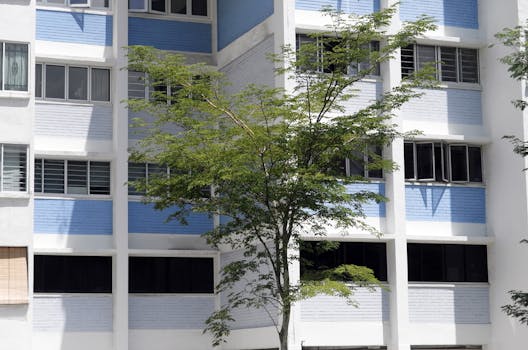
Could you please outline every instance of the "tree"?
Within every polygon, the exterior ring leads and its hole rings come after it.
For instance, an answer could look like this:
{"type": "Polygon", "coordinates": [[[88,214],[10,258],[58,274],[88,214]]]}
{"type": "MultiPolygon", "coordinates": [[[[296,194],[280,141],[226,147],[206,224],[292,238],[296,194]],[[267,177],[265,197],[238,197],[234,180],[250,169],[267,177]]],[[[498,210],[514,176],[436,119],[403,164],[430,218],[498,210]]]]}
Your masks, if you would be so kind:
{"type": "Polygon", "coordinates": [[[292,91],[260,86],[248,86],[232,97],[223,93],[227,81],[223,75],[201,64],[185,65],[183,57],[144,47],[131,47],[128,54],[129,70],[145,72],[155,91],[151,100],[128,100],[130,110],[147,112],[154,117],[154,122],[138,121],[149,132],[131,156],[133,160],[163,164],[171,169],[170,176],[150,177],[148,183],[135,183],[146,192],[145,200],[154,203],[157,209],[176,208],[170,218],[186,222],[185,217],[192,212],[215,214],[223,218],[215,229],[205,234],[208,243],[216,247],[225,245],[244,252],[244,258],[223,266],[221,279],[216,291],[226,295],[226,303],[208,319],[206,328],[213,336],[215,345],[219,345],[229,333],[229,326],[234,320],[230,313],[236,307],[266,308],[274,319],[277,312],[277,328],[281,350],[288,349],[288,333],[292,303],[319,293],[350,297],[353,289],[344,283],[349,281],[368,286],[377,282],[369,269],[348,265],[313,275],[311,280],[293,281],[290,274],[290,262],[296,259],[303,231],[323,236],[330,225],[346,228],[357,226],[372,232],[376,231],[364,223],[362,205],[369,201],[384,201],[379,194],[366,191],[347,193],[345,185],[368,180],[360,176],[346,177],[337,165],[347,157],[363,159],[365,152],[369,158],[368,168],[391,170],[396,165],[375,153],[372,146],[386,146],[402,135],[391,122],[392,112],[411,98],[419,96],[413,89],[423,83],[431,74],[419,74],[393,90],[385,93],[374,103],[354,113],[349,113],[343,104],[355,97],[355,84],[375,71],[379,64],[387,61],[419,35],[435,27],[426,17],[406,24],[395,34],[386,33],[395,10],[391,8],[369,15],[350,18],[338,13],[331,13],[333,25],[327,32],[310,35],[312,39],[296,50],[288,46],[273,58],[279,68],[276,73],[290,78],[295,86],[292,91]],[[371,50],[371,42],[382,42],[378,50],[371,50]],[[244,284],[243,290],[236,290],[240,283],[244,284]]]}
{"type": "MultiPolygon", "coordinates": [[[[513,79],[520,81],[526,81],[528,77],[528,44],[526,37],[528,28],[525,26],[517,26],[513,28],[506,28],[494,36],[505,46],[513,50],[511,53],[499,60],[508,66],[508,71],[513,79]]],[[[522,323],[528,325],[528,292],[516,290],[511,290],[509,293],[513,303],[508,305],[502,306],[502,310],[509,316],[516,318],[522,323]]],[[[525,158],[528,154],[528,141],[519,138],[513,135],[508,135],[503,138],[510,140],[514,147],[514,152],[525,158]]],[[[519,99],[511,101],[515,107],[523,111],[528,107],[528,102],[524,99],[519,99]]],[[[527,239],[520,242],[523,243],[528,243],[527,239]]]]}

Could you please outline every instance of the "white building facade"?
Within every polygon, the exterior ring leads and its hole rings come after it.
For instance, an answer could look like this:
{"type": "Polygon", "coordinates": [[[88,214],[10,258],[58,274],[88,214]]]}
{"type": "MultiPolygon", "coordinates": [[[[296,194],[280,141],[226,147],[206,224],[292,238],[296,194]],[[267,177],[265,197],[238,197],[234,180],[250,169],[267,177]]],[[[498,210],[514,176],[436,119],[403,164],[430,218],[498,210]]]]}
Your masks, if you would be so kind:
{"type": "MultiPolygon", "coordinates": [[[[141,195],[125,183],[161,170],[152,164],[128,164],[128,151],[142,135],[128,125],[135,116],[122,103],[127,97],[149,98],[148,88],[134,75],[121,68],[126,66],[125,46],[145,45],[185,54],[190,62],[204,62],[224,72],[233,83],[233,91],[251,82],[287,88],[287,82],[273,74],[273,65],[265,55],[302,41],[302,34],[324,29],[326,20],[318,10],[328,4],[348,13],[366,14],[393,5],[391,0],[98,0],[26,0],[0,2],[0,349],[91,350],[119,350],[212,349],[210,336],[202,334],[205,319],[222,304],[222,297],[213,293],[220,266],[240,256],[238,251],[217,251],[206,245],[200,234],[213,228],[220,218],[192,215],[187,226],[165,221],[169,211],[159,212],[140,202],[141,195]]],[[[422,134],[413,140],[398,140],[382,154],[400,164],[399,171],[373,176],[372,182],[350,188],[376,190],[388,197],[388,203],[365,207],[369,222],[383,232],[381,239],[361,232],[331,232],[329,239],[343,241],[341,260],[351,251],[364,258],[352,261],[372,267],[390,291],[356,291],[357,309],[336,298],[321,296],[294,306],[291,345],[294,350],[409,349],[525,349],[528,344],[528,328],[505,315],[499,308],[510,301],[506,292],[513,289],[528,290],[528,250],[519,243],[526,235],[528,224],[528,165],[502,137],[513,134],[527,140],[528,126],[524,112],[515,109],[509,100],[526,97],[525,82],[513,82],[498,59],[507,53],[501,46],[491,47],[496,31],[524,23],[528,15],[528,2],[517,0],[401,0],[392,28],[425,13],[436,18],[438,26],[381,68],[378,75],[360,82],[360,94],[347,108],[358,109],[398,84],[404,76],[426,62],[437,62],[441,86],[406,104],[394,118],[402,131],[421,130],[422,134]]],[[[219,349],[274,349],[279,344],[272,322],[262,310],[236,310],[232,335],[219,349]]]]}

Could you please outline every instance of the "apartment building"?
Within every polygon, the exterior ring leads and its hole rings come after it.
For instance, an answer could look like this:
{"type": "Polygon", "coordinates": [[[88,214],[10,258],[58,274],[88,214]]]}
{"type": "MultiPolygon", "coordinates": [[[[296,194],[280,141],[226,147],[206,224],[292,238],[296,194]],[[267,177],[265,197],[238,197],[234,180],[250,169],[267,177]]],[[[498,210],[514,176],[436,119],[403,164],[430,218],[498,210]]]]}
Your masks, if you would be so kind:
{"type": "MultiPolygon", "coordinates": [[[[279,51],[283,45],[301,45],[306,33],[324,29],[326,20],[318,10],[328,4],[348,13],[366,14],[394,4],[391,0],[0,0],[0,349],[90,350],[119,350],[212,349],[210,336],[202,334],[204,320],[223,302],[213,291],[221,265],[242,256],[239,251],[217,251],[206,245],[200,234],[213,228],[218,218],[192,214],[187,225],[165,221],[169,211],[160,212],[140,202],[141,194],[125,183],[163,170],[151,164],[128,164],[128,150],[142,135],[128,127],[132,118],[146,116],[129,113],[122,102],[129,97],[149,98],[149,89],[137,76],[124,70],[126,45],[145,45],[185,54],[189,62],[204,62],[224,72],[233,83],[232,92],[250,82],[288,88],[288,82],[273,75],[273,66],[265,54],[279,51]]],[[[503,135],[528,136],[525,113],[515,109],[509,101],[526,96],[524,82],[513,82],[498,59],[507,52],[500,47],[488,47],[497,31],[523,23],[528,16],[528,2],[517,0],[402,0],[393,27],[424,13],[436,18],[438,27],[379,69],[378,74],[359,83],[360,94],[347,108],[356,110],[400,83],[401,79],[428,62],[436,62],[440,87],[405,105],[394,118],[402,131],[421,130],[422,134],[413,140],[398,140],[382,154],[400,164],[400,169],[388,174],[366,173],[373,181],[351,189],[366,188],[388,196],[388,203],[367,206],[368,222],[384,233],[380,239],[360,231],[331,232],[328,238],[344,242],[330,260],[369,265],[390,290],[356,291],[357,309],[334,297],[320,296],[294,306],[290,348],[298,350],[369,349],[409,350],[414,349],[525,349],[528,343],[528,328],[505,316],[499,307],[508,302],[508,289],[528,289],[528,251],[517,243],[526,236],[528,224],[528,189],[525,160],[513,154],[503,135]]],[[[236,310],[232,336],[220,349],[271,349],[279,346],[273,323],[263,310],[236,310]]],[[[364,171],[361,164],[349,162],[347,172],[364,171]]]]}

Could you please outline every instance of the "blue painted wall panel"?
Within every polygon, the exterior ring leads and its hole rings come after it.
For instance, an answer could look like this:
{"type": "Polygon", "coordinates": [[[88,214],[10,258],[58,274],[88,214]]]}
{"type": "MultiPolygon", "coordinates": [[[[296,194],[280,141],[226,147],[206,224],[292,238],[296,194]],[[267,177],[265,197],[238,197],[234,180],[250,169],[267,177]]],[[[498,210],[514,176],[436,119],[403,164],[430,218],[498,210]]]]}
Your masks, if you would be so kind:
{"type": "Polygon", "coordinates": [[[403,21],[410,21],[414,20],[420,15],[425,14],[434,17],[439,25],[475,29],[479,29],[478,16],[478,5],[477,0],[430,0],[426,1],[420,0],[402,0],[400,6],[400,19],[403,21]]]}
{"type": "MultiPolygon", "coordinates": [[[[385,183],[357,183],[355,184],[347,185],[348,193],[356,193],[362,191],[368,191],[376,193],[385,196],[385,183]]],[[[364,214],[368,217],[386,217],[386,206],[384,202],[380,203],[370,202],[363,205],[364,214]]]]}
{"type": "Polygon", "coordinates": [[[408,185],[406,188],[406,218],[410,221],[430,221],[447,222],[470,223],[477,223],[482,224],[486,223],[485,194],[485,189],[476,187],[457,187],[435,186],[408,185]]]}
{"type": "Polygon", "coordinates": [[[296,0],[296,9],[301,10],[319,11],[325,6],[329,6],[345,13],[353,13],[361,15],[368,14],[374,12],[379,11],[380,7],[380,0],[296,0]]]}
{"type": "Polygon", "coordinates": [[[191,52],[211,53],[212,49],[211,47],[212,40],[211,25],[207,23],[184,22],[171,20],[167,20],[133,17],[129,17],[129,45],[142,45],[153,46],[162,50],[167,50],[191,52]]]}
{"type": "Polygon", "coordinates": [[[263,21],[274,13],[274,4],[273,0],[246,0],[242,1],[236,0],[218,0],[217,8],[218,14],[218,49],[220,50],[226,47],[226,46],[263,21]]]}
{"type": "Polygon", "coordinates": [[[449,89],[422,89],[418,91],[424,94],[420,98],[414,99],[403,105],[402,110],[402,115],[404,119],[408,120],[427,121],[453,124],[474,125],[482,125],[482,93],[478,90],[468,90],[448,88],[449,89]]]}
{"type": "Polygon", "coordinates": [[[65,234],[112,235],[112,201],[96,200],[76,200],[54,199],[35,199],[34,208],[34,230],[36,234],[65,234]]]}
{"type": "Polygon", "coordinates": [[[113,20],[112,16],[74,12],[64,12],[44,10],[37,10],[36,23],[36,40],[42,40],[60,42],[106,46],[112,46],[113,20]]]}
{"type": "Polygon", "coordinates": [[[201,234],[213,229],[213,219],[204,214],[191,214],[187,219],[189,225],[183,225],[177,220],[172,220],[166,223],[166,220],[173,211],[169,209],[161,211],[155,210],[153,204],[144,204],[140,202],[136,202],[130,201],[128,214],[129,222],[129,233],[173,234],[201,234]]]}

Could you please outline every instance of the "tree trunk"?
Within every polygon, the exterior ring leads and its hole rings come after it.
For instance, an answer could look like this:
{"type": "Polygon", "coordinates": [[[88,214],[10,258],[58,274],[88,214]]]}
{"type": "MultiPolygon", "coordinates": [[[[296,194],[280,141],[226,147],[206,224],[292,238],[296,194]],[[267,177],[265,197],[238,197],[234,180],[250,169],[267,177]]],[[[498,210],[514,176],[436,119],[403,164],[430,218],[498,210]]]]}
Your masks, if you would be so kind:
{"type": "Polygon", "coordinates": [[[291,307],[289,304],[285,304],[282,311],[282,320],[281,329],[279,333],[280,346],[280,350],[288,350],[288,342],[290,317],[291,307]]]}

